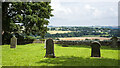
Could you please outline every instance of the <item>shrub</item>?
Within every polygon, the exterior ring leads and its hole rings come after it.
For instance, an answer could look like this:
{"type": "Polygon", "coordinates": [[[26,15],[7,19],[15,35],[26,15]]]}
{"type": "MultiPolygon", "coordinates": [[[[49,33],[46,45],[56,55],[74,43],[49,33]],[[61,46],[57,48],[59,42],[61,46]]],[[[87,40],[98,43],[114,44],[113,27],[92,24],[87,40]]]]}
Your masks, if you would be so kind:
{"type": "Polygon", "coordinates": [[[100,39],[94,39],[94,41],[100,41],[100,39]]]}
{"type": "Polygon", "coordinates": [[[45,39],[38,39],[41,41],[45,41],[45,39]]]}
{"type": "Polygon", "coordinates": [[[87,39],[87,38],[84,40],[90,40],[92,39],[87,39]]]}

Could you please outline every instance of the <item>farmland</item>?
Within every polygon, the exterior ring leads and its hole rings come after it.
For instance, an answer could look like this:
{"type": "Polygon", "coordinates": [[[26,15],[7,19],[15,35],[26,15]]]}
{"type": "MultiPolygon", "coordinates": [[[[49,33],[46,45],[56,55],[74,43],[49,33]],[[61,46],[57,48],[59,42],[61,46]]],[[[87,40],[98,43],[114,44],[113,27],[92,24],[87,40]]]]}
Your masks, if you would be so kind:
{"type": "Polygon", "coordinates": [[[70,33],[74,31],[46,31],[51,34],[63,33],[70,33]]]}
{"type": "Polygon", "coordinates": [[[76,41],[88,39],[92,40],[97,39],[102,40],[100,41],[106,40],[110,40],[110,38],[100,37],[69,37],[65,38],[58,38],[61,40],[69,40],[76,41]]]}
{"type": "Polygon", "coordinates": [[[102,28],[96,27],[52,27],[48,29],[50,30],[48,31],[47,32],[45,36],[45,38],[49,38],[50,36],[50,38],[63,37],[63,38],[66,37],[105,37],[109,38],[113,36],[115,36],[119,37],[120,35],[118,31],[120,30],[118,29],[103,28],[101,27],[102,28]]]}

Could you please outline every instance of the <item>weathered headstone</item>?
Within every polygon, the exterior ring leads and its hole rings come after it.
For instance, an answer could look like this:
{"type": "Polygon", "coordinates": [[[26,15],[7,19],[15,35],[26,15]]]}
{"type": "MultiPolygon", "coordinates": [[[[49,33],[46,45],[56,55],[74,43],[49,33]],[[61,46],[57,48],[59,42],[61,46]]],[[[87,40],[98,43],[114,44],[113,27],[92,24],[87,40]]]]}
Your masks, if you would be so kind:
{"type": "Polygon", "coordinates": [[[16,48],[17,43],[17,39],[14,35],[11,39],[11,43],[10,46],[11,44],[10,48],[16,48]]]}
{"type": "Polygon", "coordinates": [[[118,46],[117,42],[118,38],[117,37],[113,37],[111,38],[112,42],[111,47],[113,48],[118,46]]]}
{"type": "Polygon", "coordinates": [[[48,58],[55,58],[54,51],[54,43],[52,39],[47,39],[46,42],[46,53],[45,57],[48,58]]]}
{"type": "Polygon", "coordinates": [[[91,53],[91,57],[101,57],[100,51],[100,47],[101,45],[98,41],[94,41],[93,43],[92,41],[91,48],[92,48],[91,53]]]}

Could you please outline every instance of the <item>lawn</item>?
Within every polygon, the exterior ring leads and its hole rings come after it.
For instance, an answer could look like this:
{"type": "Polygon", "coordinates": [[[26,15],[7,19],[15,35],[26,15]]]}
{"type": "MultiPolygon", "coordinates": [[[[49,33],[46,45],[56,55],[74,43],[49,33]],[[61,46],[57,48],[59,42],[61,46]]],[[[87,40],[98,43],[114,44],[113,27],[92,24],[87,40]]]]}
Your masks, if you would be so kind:
{"type": "Polygon", "coordinates": [[[2,65],[5,66],[118,66],[118,49],[116,48],[111,48],[107,46],[102,46],[101,49],[101,55],[102,57],[100,58],[90,57],[91,53],[91,49],[90,46],[83,45],[79,46],[75,45],[77,46],[62,47],[61,45],[55,44],[55,56],[57,56],[57,58],[44,58],[46,50],[44,48],[44,44],[34,43],[35,44],[20,45],[16,46],[18,47],[14,49],[15,48],[10,48],[10,45],[6,45],[2,46],[2,65]]]}

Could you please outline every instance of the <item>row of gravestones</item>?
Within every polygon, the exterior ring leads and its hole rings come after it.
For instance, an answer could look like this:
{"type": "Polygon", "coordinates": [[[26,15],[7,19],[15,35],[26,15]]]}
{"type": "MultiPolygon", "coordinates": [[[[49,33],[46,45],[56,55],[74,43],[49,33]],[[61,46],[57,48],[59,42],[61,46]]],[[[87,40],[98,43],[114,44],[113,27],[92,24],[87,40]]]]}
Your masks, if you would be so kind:
{"type": "MultiPolygon", "coordinates": [[[[45,57],[48,58],[55,58],[54,49],[54,43],[52,39],[48,39],[44,42],[46,43],[44,48],[46,48],[46,53],[45,57]]],[[[91,46],[92,48],[91,53],[91,57],[101,57],[100,50],[100,49],[101,44],[97,41],[93,41],[95,42],[92,42],[91,46]]]]}
{"type": "MultiPolygon", "coordinates": [[[[49,39],[45,40],[45,47],[44,48],[46,49],[46,53],[45,57],[48,58],[55,58],[54,49],[54,41],[52,39],[49,39]]],[[[92,48],[91,53],[91,57],[100,57],[101,56],[100,53],[100,48],[101,44],[97,41],[93,41],[95,42],[92,42],[91,47],[92,48]]],[[[16,48],[17,43],[17,39],[14,35],[11,39],[11,46],[9,47],[13,48],[16,48]]],[[[112,42],[114,46],[115,44],[116,46],[116,41],[118,40],[116,40],[112,42]]]]}

